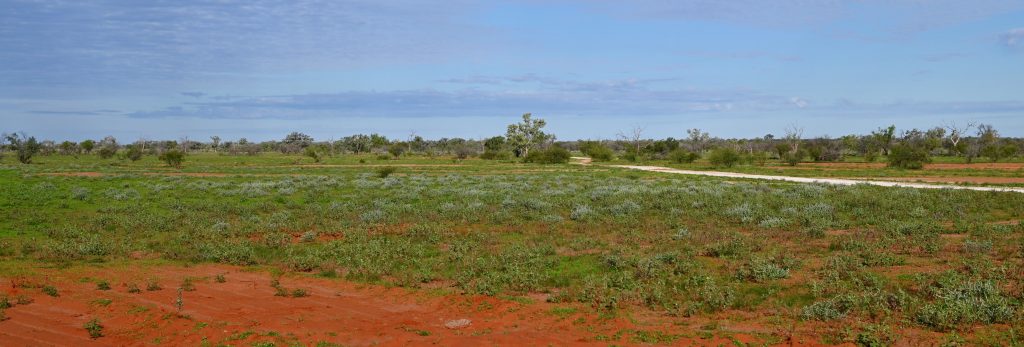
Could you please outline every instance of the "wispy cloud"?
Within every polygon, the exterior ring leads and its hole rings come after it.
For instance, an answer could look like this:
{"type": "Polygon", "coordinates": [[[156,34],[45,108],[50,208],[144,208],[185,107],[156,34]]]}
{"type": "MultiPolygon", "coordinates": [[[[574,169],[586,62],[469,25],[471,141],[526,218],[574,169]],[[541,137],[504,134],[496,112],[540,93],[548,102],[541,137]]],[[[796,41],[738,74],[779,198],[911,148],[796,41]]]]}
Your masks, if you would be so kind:
{"type": "Polygon", "coordinates": [[[474,89],[451,91],[432,90],[370,91],[354,91],[335,93],[258,96],[219,101],[191,102],[156,110],[133,112],[129,116],[139,118],[173,117],[228,118],[250,119],[281,118],[286,119],[368,117],[505,116],[510,112],[560,113],[564,114],[632,116],[685,114],[695,112],[717,112],[741,109],[762,110],[795,107],[788,99],[745,90],[652,90],[638,86],[637,82],[591,83],[576,82],[566,86],[560,85],[555,89],[490,91],[474,89]]]}
{"type": "Polygon", "coordinates": [[[663,78],[634,78],[588,81],[561,78],[545,76],[533,73],[502,77],[498,76],[475,76],[445,79],[438,81],[443,83],[473,85],[509,86],[522,85],[530,85],[543,90],[570,91],[601,91],[643,88],[660,83],[680,81],[682,79],[669,77],[663,78]]]}
{"type": "Polygon", "coordinates": [[[195,98],[201,98],[207,95],[205,94],[207,93],[199,92],[181,92],[180,94],[184,96],[187,96],[195,98]]]}
{"type": "Polygon", "coordinates": [[[206,1],[61,1],[57,0],[27,1],[16,0],[4,4],[4,11],[0,11],[0,76],[21,82],[51,83],[55,81],[93,83],[175,80],[194,78],[230,78],[232,74],[258,72],[264,73],[294,69],[325,68],[356,64],[379,64],[397,61],[422,61],[445,56],[474,40],[466,23],[455,23],[453,17],[475,6],[472,2],[457,0],[434,4],[410,0],[385,1],[357,0],[299,0],[282,2],[229,0],[212,2],[206,1]]]}
{"type": "Polygon", "coordinates": [[[887,30],[894,32],[912,32],[961,23],[999,13],[1024,9],[1024,3],[1013,0],[982,0],[967,2],[959,0],[862,0],[858,1],[844,0],[818,1],[794,0],[771,1],[753,0],[733,0],[729,1],[701,0],[664,1],[660,0],[637,0],[626,2],[607,0],[562,0],[562,2],[582,3],[590,8],[614,15],[641,18],[701,20],[719,21],[747,25],[781,27],[828,25],[836,20],[872,16],[874,25],[885,25],[887,30]],[[909,14],[897,21],[887,22],[878,21],[882,10],[890,14],[909,14]]]}
{"type": "Polygon", "coordinates": [[[1001,40],[1003,44],[1009,47],[1020,47],[1024,46],[1024,28],[1015,28],[1001,35],[1001,40]]]}
{"type": "Polygon", "coordinates": [[[970,56],[969,54],[960,52],[948,52],[942,53],[929,54],[922,57],[923,60],[930,62],[943,62],[957,59],[966,58],[970,56]]]}
{"type": "Polygon", "coordinates": [[[123,112],[116,110],[49,110],[31,110],[27,112],[31,114],[46,115],[84,115],[89,116],[118,114],[123,112]]]}

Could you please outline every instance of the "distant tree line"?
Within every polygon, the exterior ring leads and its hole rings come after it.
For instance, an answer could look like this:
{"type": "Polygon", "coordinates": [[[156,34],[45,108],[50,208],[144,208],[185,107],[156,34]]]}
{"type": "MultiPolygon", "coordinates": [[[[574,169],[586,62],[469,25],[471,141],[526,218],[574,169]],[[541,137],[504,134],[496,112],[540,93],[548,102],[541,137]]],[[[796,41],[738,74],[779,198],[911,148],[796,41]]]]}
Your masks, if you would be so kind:
{"type": "Polygon", "coordinates": [[[960,127],[953,123],[924,130],[914,128],[900,131],[892,125],[861,135],[852,134],[836,138],[825,136],[813,138],[803,138],[803,128],[792,126],[785,129],[782,136],[768,134],[758,138],[725,139],[714,137],[699,129],[689,129],[683,138],[648,139],[642,138],[642,129],[635,128],[626,134],[620,133],[617,140],[585,140],[557,143],[562,147],[583,152],[595,160],[611,160],[616,157],[629,161],[650,160],[667,160],[687,164],[703,157],[716,166],[731,166],[744,162],[763,166],[768,160],[777,160],[794,166],[803,161],[823,162],[837,162],[851,156],[863,157],[868,163],[886,159],[888,166],[911,169],[920,168],[937,156],[960,157],[968,164],[981,157],[996,162],[1017,156],[1024,150],[1024,138],[1003,137],[992,125],[969,123],[960,127]]]}
{"type": "Polygon", "coordinates": [[[703,158],[714,166],[732,166],[742,163],[765,165],[770,159],[793,165],[806,161],[821,162],[837,162],[851,156],[863,157],[868,162],[884,160],[892,167],[912,169],[920,168],[937,156],[961,157],[968,164],[981,157],[996,162],[1019,155],[1024,147],[1024,139],[1003,137],[993,125],[971,123],[960,125],[952,123],[927,129],[897,129],[892,125],[861,135],[852,134],[836,138],[828,137],[804,138],[803,129],[796,126],[787,127],[780,136],[769,134],[756,138],[719,138],[699,129],[685,130],[680,138],[651,139],[643,136],[644,128],[635,128],[618,134],[617,139],[557,141],[555,136],[543,131],[546,121],[526,113],[519,122],[508,125],[505,134],[482,139],[444,138],[429,140],[413,133],[404,139],[393,139],[376,133],[345,136],[335,140],[319,140],[300,132],[289,133],[280,140],[253,142],[243,138],[231,141],[213,135],[207,142],[185,138],[174,140],[153,140],[141,139],[128,143],[121,143],[111,135],[98,140],[68,141],[39,140],[24,133],[13,133],[0,135],[0,156],[11,153],[21,162],[29,164],[36,155],[48,156],[53,155],[74,156],[95,155],[101,158],[137,161],[148,155],[157,157],[171,166],[179,167],[188,153],[211,152],[226,155],[256,155],[269,152],[304,155],[318,162],[327,157],[350,154],[370,154],[382,159],[398,158],[411,155],[426,156],[449,156],[459,159],[474,157],[490,160],[519,161],[541,163],[563,163],[569,161],[570,151],[578,151],[596,161],[622,160],[627,161],[666,160],[678,163],[691,163],[703,158]]]}

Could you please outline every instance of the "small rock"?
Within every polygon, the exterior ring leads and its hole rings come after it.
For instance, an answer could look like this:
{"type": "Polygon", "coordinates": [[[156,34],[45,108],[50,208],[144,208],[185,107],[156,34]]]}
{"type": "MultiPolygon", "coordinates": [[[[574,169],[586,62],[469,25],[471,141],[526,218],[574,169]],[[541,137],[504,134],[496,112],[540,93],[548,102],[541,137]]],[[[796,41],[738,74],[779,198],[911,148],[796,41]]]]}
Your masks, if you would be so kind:
{"type": "Polygon", "coordinates": [[[465,327],[470,325],[471,324],[471,320],[467,319],[459,319],[457,320],[452,320],[445,323],[445,327],[449,329],[457,329],[465,327]]]}

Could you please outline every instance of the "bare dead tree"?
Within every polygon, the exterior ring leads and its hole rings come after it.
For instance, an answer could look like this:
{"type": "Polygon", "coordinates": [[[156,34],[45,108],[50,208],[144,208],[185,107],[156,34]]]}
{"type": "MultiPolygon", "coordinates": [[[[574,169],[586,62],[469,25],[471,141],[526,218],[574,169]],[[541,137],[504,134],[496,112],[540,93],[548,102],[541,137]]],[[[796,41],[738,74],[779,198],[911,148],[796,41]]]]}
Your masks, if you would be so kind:
{"type": "Polygon", "coordinates": [[[801,141],[804,130],[804,128],[800,127],[796,124],[790,124],[785,130],[785,137],[786,141],[790,143],[791,151],[796,154],[799,150],[800,141],[801,141]]]}
{"type": "Polygon", "coordinates": [[[957,126],[956,121],[951,121],[943,126],[948,132],[947,138],[951,145],[953,151],[958,151],[958,147],[963,138],[970,130],[976,126],[976,123],[973,121],[969,121],[966,125],[962,126],[957,126]]]}
{"type": "Polygon", "coordinates": [[[639,154],[641,145],[643,130],[644,132],[644,128],[640,127],[633,127],[628,133],[620,132],[616,135],[625,141],[632,143],[635,147],[636,154],[639,154]]]}

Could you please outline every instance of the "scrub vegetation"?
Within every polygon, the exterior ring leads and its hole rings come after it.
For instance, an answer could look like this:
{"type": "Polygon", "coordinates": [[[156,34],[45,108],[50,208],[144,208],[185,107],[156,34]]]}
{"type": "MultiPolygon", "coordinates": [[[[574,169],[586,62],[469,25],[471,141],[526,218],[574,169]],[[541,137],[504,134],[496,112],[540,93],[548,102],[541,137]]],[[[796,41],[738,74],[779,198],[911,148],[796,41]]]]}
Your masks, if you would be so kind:
{"type": "MultiPolygon", "coordinates": [[[[578,304],[597,315],[628,315],[632,312],[651,312],[683,321],[772,312],[774,318],[755,322],[769,327],[759,334],[767,341],[782,342],[792,324],[814,324],[817,343],[893,343],[912,331],[940,340],[950,334],[980,343],[985,339],[1021,339],[1024,278],[1024,194],[859,186],[810,185],[674,176],[566,164],[571,146],[542,146],[531,139],[553,140],[539,131],[543,126],[524,116],[525,126],[508,129],[516,138],[508,148],[489,140],[480,153],[510,152],[504,159],[460,158],[469,141],[439,150],[438,143],[414,138],[384,156],[376,152],[395,148],[395,142],[374,146],[374,137],[346,140],[346,153],[318,150],[313,162],[305,150],[315,143],[303,134],[288,135],[278,153],[232,151],[231,146],[260,146],[241,141],[215,148],[191,148],[177,160],[147,155],[137,160],[108,159],[86,154],[37,156],[30,165],[6,156],[0,169],[0,262],[8,263],[0,277],[14,278],[13,268],[63,266],[131,261],[141,254],[178,263],[215,263],[276,269],[278,273],[304,274],[366,284],[429,290],[442,287],[448,295],[479,295],[501,297],[542,297],[551,304],[578,304]]],[[[738,166],[745,155],[734,149],[665,148],[671,162],[690,166],[707,149],[715,166],[738,166]]],[[[140,277],[121,287],[111,278],[93,281],[93,293],[160,291],[157,281],[140,277]]],[[[232,281],[219,273],[213,278],[186,278],[176,287],[179,306],[197,286],[232,281]]],[[[596,141],[584,144],[584,152],[611,162],[615,147],[596,141]]],[[[283,286],[275,279],[276,294],[300,301],[311,293],[302,285],[283,286]]],[[[102,340],[110,329],[95,318],[84,325],[90,337],[102,340]]],[[[0,299],[0,317],[10,320],[14,298],[0,299]]],[[[57,287],[41,283],[38,292],[64,301],[57,287]]]]}

